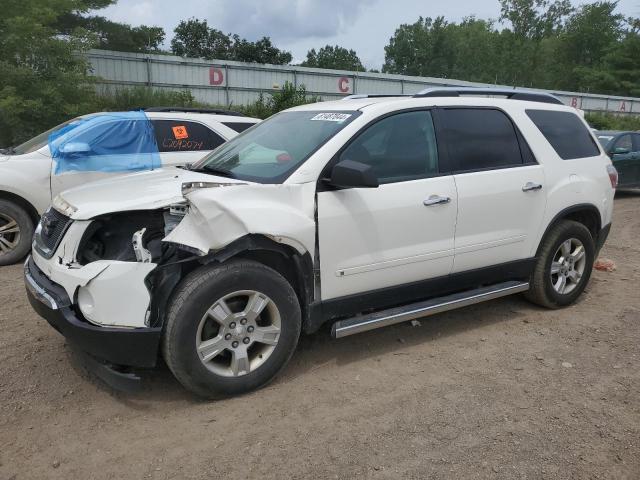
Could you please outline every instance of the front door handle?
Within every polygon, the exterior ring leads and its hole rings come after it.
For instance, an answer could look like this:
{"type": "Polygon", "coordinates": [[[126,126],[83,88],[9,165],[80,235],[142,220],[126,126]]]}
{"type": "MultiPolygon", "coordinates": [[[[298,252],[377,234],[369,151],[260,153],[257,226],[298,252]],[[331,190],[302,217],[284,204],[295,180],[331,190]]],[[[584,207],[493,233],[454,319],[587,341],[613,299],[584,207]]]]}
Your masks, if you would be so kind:
{"type": "Polygon", "coordinates": [[[431,206],[450,203],[451,199],[450,197],[445,197],[437,195],[432,195],[423,201],[424,206],[431,206]]]}
{"type": "Polygon", "coordinates": [[[538,190],[542,189],[542,185],[532,182],[528,182],[522,187],[522,191],[524,192],[538,190]]]}

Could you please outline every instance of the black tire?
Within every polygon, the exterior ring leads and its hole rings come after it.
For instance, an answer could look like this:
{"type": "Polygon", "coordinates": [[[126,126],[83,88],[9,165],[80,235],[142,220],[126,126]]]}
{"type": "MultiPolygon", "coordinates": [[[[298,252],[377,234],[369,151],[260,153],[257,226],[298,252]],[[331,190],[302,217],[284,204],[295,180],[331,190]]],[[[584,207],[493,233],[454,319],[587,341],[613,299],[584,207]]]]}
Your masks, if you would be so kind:
{"type": "Polygon", "coordinates": [[[0,238],[0,262],[0,266],[9,265],[16,263],[23,259],[29,252],[34,231],[34,222],[28,213],[21,207],[15,203],[7,200],[0,199],[0,238]],[[19,228],[19,232],[13,232],[7,233],[2,231],[2,228],[7,226],[11,222],[15,222],[19,228]],[[14,246],[8,245],[17,242],[14,246]]]}
{"type": "Polygon", "coordinates": [[[532,275],[530,289],[525,295],[528,300],[543,307],[554,309],[563,307],[572,304],[581,294],[589,281],[595,259],[595,242],[589,230],[581,223],[569,220],[563,220],[553,227],[544,238],[538,252],[538,259],[532,275]],[[568,293],[560,294],[553,286],[551,274],[551,269],[554,257],[563,243],[571,239],[578,239],[584,247],[585,257],[584,271],[573,289],[568,293]]]}
{"type": "Polygon", "coordinates": [[[299,302],[291,285],[276,271],[260,263],[246,260],[233,260],[225,264],[203,267],[190,273],[177,288],[171,300],[165,325],[162,348],[165,361],[179,382],[193,393],[206,398],[218,398],[245,393],[260,388],[273,380],[289,361],[296,348],[301,329],[301,315],[299,302]],[[216,374],[206,367],[199,357],[196,345],[199,325],[205,313],[219,299],[234,292],[252,289],[267,296],[278,309],[280,321],[280,334],[275,348],[259,367],[240,376],[225,376],[216,374]]]}

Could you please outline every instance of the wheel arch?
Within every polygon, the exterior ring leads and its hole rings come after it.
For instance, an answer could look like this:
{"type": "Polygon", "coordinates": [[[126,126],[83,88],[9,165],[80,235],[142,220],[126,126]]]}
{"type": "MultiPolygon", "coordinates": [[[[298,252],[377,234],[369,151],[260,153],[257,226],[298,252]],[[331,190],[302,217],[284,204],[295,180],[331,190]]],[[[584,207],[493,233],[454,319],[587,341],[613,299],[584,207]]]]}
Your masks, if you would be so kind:
{"type": "Polygon", "coordinates": [[[536,256],[538,256],[544,240],[552,229],[560,222],[564,220],[573,220],[586,226],[589,230],[595,243],[597,243],[598,237],[602,227],[601,213],[596,206],[592,204],[584,203],[565,208],[558,213],[548,225],[540,239],[536,251],[536,256]]]}
{"type": "Polygon", "coordinates": [[[33,221],[34,225],[38,223],[40,216],[38,213],[36,208],[28,201],[19,195],[9,192],[5,190],[0,190],[0,199],[10,201],[16,204],[25,210],[33,221]]]}
{"type": "Polygon", "coordinates": [[[264,235],[256,234],[248,234],[234,241],[222,249],[214,251],[202,257],[195,257],[182,264],[181,273],[174,276],[169,288],[161,293],[166,300],[173,293],[180,280],[190,272],[204,265],[227,262],[234,259],[252,260],[271,268],[283,276],[291,285],[297,295],[301,310],[303,322],[303,327],[306,331],[311,313],[311,307],[314,300],[314,278],[312,257],[309,252],[301,253],[290,245],[278,242],[264,235]]]}

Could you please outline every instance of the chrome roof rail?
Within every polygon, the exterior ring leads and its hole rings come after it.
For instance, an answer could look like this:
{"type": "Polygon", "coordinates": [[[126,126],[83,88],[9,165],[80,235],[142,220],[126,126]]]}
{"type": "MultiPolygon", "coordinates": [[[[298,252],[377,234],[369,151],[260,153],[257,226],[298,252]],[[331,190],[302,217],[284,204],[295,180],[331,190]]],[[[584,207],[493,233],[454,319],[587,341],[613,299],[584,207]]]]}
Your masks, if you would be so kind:
{"type": "Polygon", "coordinates": [[[553,95],[548,93],[527,90],[503,88],[465,87],[432,87],[423,90],[413,96],[414,98],[437,97],[459,97],[465,95],[480,95],[503,96],[509,99],[538,102],[563,105],[562,101],[553,95]]]}

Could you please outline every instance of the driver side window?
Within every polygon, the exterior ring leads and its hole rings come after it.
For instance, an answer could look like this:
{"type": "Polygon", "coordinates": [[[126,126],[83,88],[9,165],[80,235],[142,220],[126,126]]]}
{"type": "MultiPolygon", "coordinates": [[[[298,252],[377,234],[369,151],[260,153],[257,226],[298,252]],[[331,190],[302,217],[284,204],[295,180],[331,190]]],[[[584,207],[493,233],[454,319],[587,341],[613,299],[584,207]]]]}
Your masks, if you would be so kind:
{"type": "Polygon", "coordinates": [[[613,153],[621,153],[622,151],[631,152],[633,151],[632,138],[630,134],[625,134],[618,138],[613,148],[613,153]],[[618,152],[616,150],[618,149],[622,149],[618,152]]]}
{"type": "Polygon", "coordinates": [[[383,119],[370,126],[355,139],[341,154],[340,160],[351,160],[370,165],[380,184],[398,182],[430,177],[438,175],[438,155],[435,132],[432,116],[429,111],[414,111],[395,114],[383,119]]]}

